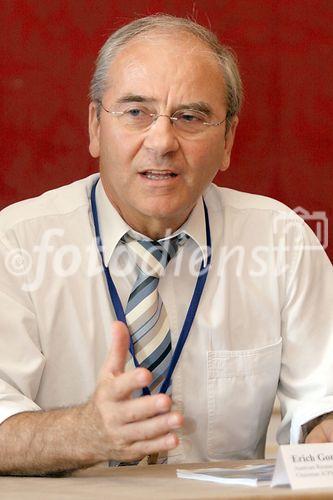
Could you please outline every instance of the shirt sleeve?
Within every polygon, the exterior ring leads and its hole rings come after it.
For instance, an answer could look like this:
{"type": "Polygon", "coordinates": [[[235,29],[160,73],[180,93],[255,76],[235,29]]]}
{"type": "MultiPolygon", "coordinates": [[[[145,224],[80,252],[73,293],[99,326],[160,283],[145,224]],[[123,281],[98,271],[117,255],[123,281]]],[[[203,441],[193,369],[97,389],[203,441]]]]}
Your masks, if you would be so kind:
{"type": "Polygon", "coordinates": [[[41,349],[38,328],[38,324],[29,292],[25,291],[23,286],[24,282],[25,266],[29,264],[29,260],[27,252],[20,249],[14,236],[9,238],[2,236],[0,240],[0,302],[1,306],[0,323],[0,423],[9,417],[19,412],[39,410],[39,406],[34,401],[37,394],[45,362],[41,349]]]}
{"type": "Polygon", "coordinates": [[[333,268],[326,254],[311,229],[302,221],[298,221],[293,227],[289,226],[286,251],[287,257],[285,288],[285,302],[282,309],[282,336],[283,342],[281,368],[278,394],[281,406],[282,422],[278,434],[279,443],[295,443],[304,441],[302,425],[319,416],[333,411],[333,268]]]}

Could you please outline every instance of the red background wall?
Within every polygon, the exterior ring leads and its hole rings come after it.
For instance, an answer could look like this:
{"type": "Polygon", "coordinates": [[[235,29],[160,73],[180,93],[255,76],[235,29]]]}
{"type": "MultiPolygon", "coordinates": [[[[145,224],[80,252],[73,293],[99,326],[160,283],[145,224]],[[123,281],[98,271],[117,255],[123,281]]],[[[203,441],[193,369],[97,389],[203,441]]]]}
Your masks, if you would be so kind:
{"type": "MultiPolygon", "coordinates": [[[[211,27],[225,43],[232,46],[238,54],[245,87],[246,97],[231,167],[227,172],[217,178],[217,182],[226,186],[275,197],[292,207],[301,206],[309,211],[325,211],[332,227],[333,207],[332,131],[333,115],[333,55],[332,46],[333,2],[329,0],[208,0],[158,1],[130,0],[126,2],[107,0],[0,0],[2,28],[0,32],[1,102],[0,123],[2,134],[0,183],[1,207],[20,199],[37,195],[47,189],[67,183],[97,170],[97,164],[89,158],[87,126],[88,87],[97,51],[113,29],[136,17],[160,11],[178,15],[193,15],[200,22],[211,27]]],[[[332,240],[327,251],[333,257],[332,240]]]]}

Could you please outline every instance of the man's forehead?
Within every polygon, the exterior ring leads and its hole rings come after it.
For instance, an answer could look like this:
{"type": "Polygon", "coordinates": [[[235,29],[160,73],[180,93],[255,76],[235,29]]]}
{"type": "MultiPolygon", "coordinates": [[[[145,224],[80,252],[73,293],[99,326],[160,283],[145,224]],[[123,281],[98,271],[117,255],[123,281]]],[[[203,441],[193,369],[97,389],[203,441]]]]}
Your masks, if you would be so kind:
{"type": "Polygon", "coordinates": [[[194,68],[204,65],[218,65],[217,57],[208,45],[190,33],[177,33],[173,35],[166,33],[157,33],[153,32],[145,35],[137,36],[126,44],[118,53],[111,64],[110,70],[125,69],[128,74],[135,71],[144,75],[151,64],[166,63],[183,66],[187,63],[194,68]]]}
{"type": "Polygon", "coordinates": [[[134,50],[135,48],[148,49],[153,49],[160,50],[162,45],[166,48],[170,47],[171,52],[176,49],[174,48],[187,50],[192,47],[194,51],[201,50],[212,52],[212,50],[208,44],[190,32],[177,30],[172,32],[163,30],[163,31],[152,30],[152,31],[142,34],[138,34],[122,46],[124,47],[120,50],[134,50]]]}
{"type": "Polygon", "coordinates": [[[145,86],[148,82],[153,87],[156,83],[159,87],[170,83],[186,86],[192,88],[216,85],[220,88],[223,83],[222,71],[216,56],[206,44],[189,34],[184,35],[180,34],[173,37],[166,35],[154,36],[152,34],[148,37],[138,37],[127,43],[116,56],[109,68],[109,85],[113,87],[122,88],[122,92],[138,92],[141,84],[145,86]]]}

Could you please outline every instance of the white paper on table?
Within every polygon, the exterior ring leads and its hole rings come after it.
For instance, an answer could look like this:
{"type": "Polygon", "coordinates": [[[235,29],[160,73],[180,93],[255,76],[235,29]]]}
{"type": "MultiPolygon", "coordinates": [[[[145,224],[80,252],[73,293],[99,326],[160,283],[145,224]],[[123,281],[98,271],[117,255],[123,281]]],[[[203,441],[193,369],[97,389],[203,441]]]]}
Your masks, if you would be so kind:
{"type": "Polygon", "coordinates": [[[274,464],[252,465],[248,464],[240,467],[230,468],[218,468],[192,469],[177,469],[176,473],[178,478],[199,480],[204,481],[209,481],[223,484],[236,485],[251,486],[253,487],[270,485],[274,470],[274,464]]]}

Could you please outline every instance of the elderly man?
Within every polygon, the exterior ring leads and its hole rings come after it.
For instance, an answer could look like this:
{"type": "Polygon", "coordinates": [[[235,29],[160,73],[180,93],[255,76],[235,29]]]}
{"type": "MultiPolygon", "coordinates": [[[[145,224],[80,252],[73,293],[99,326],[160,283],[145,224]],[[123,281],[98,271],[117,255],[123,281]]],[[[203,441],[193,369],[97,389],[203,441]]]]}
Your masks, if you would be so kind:
{"type": "Polygon", "coordinates": [[[99,159],[100,173],[3,210],[0,223],[1,264],[0,403],[0,473],[40,474],[70,470],[102,462],[117,464],[141,460],[179,462],[263,456],[267,427],[277,389],[280,397],[283,418],[279,436],[280,442],[333,440],[333,422],[327,416],[333,410],[332,381],[333,364],[332,267],[311,231],[287,207],[271,199],[219,188],[211,183],[218,170],[228,169],[242,97],[241,83],[234,57],[208,30],[188,20],[161,15],[139,19],[115,32],[101,49],[91,87],[89,122],[91,156],[99,159]]]}

